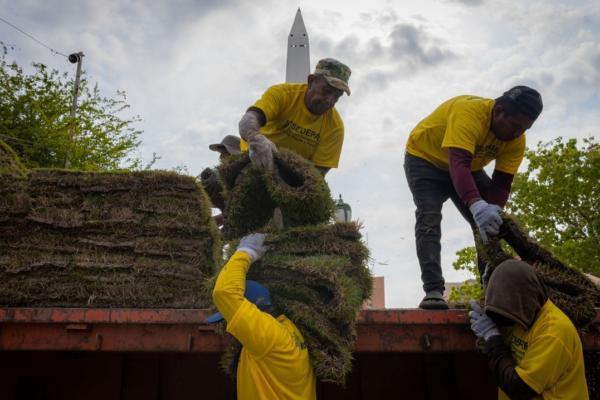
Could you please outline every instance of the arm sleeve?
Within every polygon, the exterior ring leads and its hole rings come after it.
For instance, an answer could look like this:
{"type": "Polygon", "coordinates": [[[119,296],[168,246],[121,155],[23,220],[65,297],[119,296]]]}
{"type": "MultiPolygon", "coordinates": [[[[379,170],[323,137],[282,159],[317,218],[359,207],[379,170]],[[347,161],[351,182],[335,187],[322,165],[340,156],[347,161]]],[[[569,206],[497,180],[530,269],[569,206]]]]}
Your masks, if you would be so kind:
{"type": "Polygon", "coordinates": [[[520,366],[516,367],[516,371],[523,381],[535,390],[540,393],[545,389],[554,386],[558,380],[571,363],[572,359],[572,355],[566,347],[563,341],[554,335],[543,335],[530,344],[521,362],[520,366]]]}
{"type": "Polygon", "coordinates": [[[263,126],[266,124],[266,116],[264,112],[261,109],[254,106],[252,106],[248,108],[247,112],[250,111],[256,113],[258,117],[260,126],[262,127],[263,126]]]}
{"type": "Polygon", "coordinates": [[[267,354],[275,345],[282,336],[284,329],[279,321],[272,316],[258,309],[257,306],[245,299],[242,304],[232,319],[228,321],[227,332],[239,340],[251,355],[256,358],[260,358],[267,354]]]}
{"type": "Polygon", "coordinates": [[[261,311],[253,304],[244,298],[246,277],[251,261],[250,256],[244,252],[236,252],[219,274],[213,293],[213,298],[217,307],[227,322],[227,331],[239,340],[253,356],[259,358],[265,355],[274,345],[281,332],[281,324],[270,315],[261,311]]]}
{"type": "Polygon", "coordinates": [[[490,204],[497,205],[504,208],[509,197],[514,175],[495,169],[492,176],[492,182],[491,186],[490,193],[486,201],[490,204]]]}
{"type": "Polygon", "coordinates": [[[246,275],[251,263],[251,258],[246,252],[236,252],[222,269],[217,280],[213,293],[213,299],[219,311],[227,322],[230,322],[244,301],[245,288],[246,284],[246,275]]]}
{"type": "Polygon", "coordinates": [[[271,87],[265,91],[261,98],[252,106],[247,109],[256,112],[258,110],[262,111],[266,123],[275,117],[286,108],[286,98],[278,85],[271,87]]]}
{"type": "Polygon", "coordinates": [[[456,191],[462,201],[466,204],[471,200],[475,198],[481,198],[480,194],[470,171],[473,156],[472,153],[466,150],[452,147],[449,150],[449,168],[451,177],[456,191]]]}
{"type": "Polygon", "coordinates": [[[516,371],[517,366],[512,357],[510,349],[505,344],[501,336],[494,336],[487,341],[488,356],[489,364],[493,375],[499,387],[506,395],[512,399],[517,400],[521,399],[526,400],[535,398],[539,394],[524,382],[516,371]]]}
{"type": "Polygon", "coordinates": [[[336,168],[338,167],[343,145],[344,137],[344,129],[343,125],[331,132],[323,142],[318,143],[316,150],[311,159],[314,165],[318,167],[332,168],[336,168]]]}

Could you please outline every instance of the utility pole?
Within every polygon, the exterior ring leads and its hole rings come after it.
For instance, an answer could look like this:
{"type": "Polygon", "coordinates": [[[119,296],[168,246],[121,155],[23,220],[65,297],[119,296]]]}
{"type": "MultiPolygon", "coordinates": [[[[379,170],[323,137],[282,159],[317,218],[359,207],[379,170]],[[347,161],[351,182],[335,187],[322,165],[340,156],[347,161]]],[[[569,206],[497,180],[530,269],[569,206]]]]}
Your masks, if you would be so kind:
{"type": "MultiPolygon", "coordinates": [[[[73,101],[71,111],[71,117],[72,121],[75,118],[76,114],[77,103],[81,72],[83,56],[85,55],[81,52],[77,53],[69,54],[68,60],[72,63],[77,63],[77,69],[74,89],[73,94],[73,101]]],[[[70,143],[73,139],[75,128],[74,123],[70,129],[69,138],[70,143]]],[[[69,152],[68,148],[65,163],[65,169],[68,169],[70,167],[69,152]]]]}

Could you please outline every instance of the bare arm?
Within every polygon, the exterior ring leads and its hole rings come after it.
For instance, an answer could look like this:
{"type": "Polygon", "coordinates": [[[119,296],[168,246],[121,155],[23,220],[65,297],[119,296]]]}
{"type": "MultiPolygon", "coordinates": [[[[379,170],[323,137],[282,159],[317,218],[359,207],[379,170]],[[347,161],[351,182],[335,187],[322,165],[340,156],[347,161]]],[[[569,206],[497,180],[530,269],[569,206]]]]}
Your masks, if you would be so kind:
{"type": "Polygon", "coordinates": [[[248,142],[251,138],[257,134],[260,134],[260,127],[264,126],[266,122],[264,116],[258,111],[250,109],[244,115],[239,123],[239,133],[241,138],[248,142]]]}

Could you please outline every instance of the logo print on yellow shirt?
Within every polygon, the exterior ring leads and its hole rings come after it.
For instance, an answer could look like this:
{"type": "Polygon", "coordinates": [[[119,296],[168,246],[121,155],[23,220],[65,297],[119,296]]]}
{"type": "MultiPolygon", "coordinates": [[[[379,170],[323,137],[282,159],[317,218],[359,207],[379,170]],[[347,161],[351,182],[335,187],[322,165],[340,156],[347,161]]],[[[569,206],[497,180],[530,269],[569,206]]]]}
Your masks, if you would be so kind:
{"type": "Polygon", "coordinates": [[[475,151],[474,158],[479,158],[494,157],[498,154],[500,149],[496,146],[492,144],[486,146],[480,145],[476,145],[475,147],[475,151]]]}
{"type": "Polygon", "coordinates": [[[514,335],[511,329],[508,336],[508,340],[507,344],[510,346],[512,354],[516,362],[520,362],[525,354],[528,348],[528,342],[514,335]]]}
{"type": "Polygon", "coordinates": [[[302,350],[306,349],[306,345],[305,344],[300,338],[295,331],[292,334],[294,338],[296,345],[296,347],[300,348],[302,350]]]}
{"type": "Polygon", "coordinates": [[[320,134],[314,131],[300,126],[291,120],[286,120],[286,121],[281,128],[281,131],[285,134],[298,141],[304,144],[308,145],[315,148],[320,138],[320,134]]]}

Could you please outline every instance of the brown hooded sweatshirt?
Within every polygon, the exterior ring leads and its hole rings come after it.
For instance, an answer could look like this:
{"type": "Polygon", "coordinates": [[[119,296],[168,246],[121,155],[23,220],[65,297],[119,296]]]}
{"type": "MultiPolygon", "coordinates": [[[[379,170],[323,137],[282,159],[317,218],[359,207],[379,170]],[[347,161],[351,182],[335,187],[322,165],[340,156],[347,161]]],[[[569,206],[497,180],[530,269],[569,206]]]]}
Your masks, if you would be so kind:
{"type": "MultiPolygon", "coordinates": [[[[531,328],[537,314],[548,300],[546,287],[538,273],[529,265],[521,261],[509,260],[500,264],[491,275],[487,290],[485,313],[492,318],[494,313],[506,318],[513,322],[522,326],[525,331],[531,328]]],[[[500,389],[513,400],[524,399],[533,399],[539,395],[523,381],[516,371],[517,364],[513,358],[510,349],[504,342],[501,336],[494,336],[487,342],[488,358],[494,376],[500,389]]]]}

